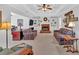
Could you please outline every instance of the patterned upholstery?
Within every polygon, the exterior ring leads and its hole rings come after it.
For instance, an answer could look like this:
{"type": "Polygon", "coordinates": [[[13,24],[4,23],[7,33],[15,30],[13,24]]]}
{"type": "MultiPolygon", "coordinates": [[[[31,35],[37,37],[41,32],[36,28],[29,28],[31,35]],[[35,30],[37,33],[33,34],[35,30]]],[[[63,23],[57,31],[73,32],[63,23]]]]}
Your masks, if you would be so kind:
{"type": "MultiPolygon", "coordinates": [[[[24,38],[24,40],[34,40],[34,39],[37,35],[37,30],[32,30],[29,28],[30,29],[23,30],[24,38]]],[[[14,40],[20,40],[20,32],[18,31],[14,32],[12,32],[13,41],[14,40]]]]}
{"type": "MultiPolygon", "coordinates": [[[[58,41],[60,45],[63,45],[67,43],[65,42],[64,44],[64,35],[72,35],[72,31],[64,28],[59,29],[61,30],[56,30],[54,31],[54,35],[57,41],[58,41]]],[[[68,44],[73,44],[73,42],[72,42],[68,44]]],[[[75,35],[74,34],[74,36],[75,36],[75,35]]]]}
{"type": "Polygon", "coordinates": [[[24,29],[24,40],[34,40],[34,39],[37,35],[37,30],[26,29],[25,31],[24,29]]]}

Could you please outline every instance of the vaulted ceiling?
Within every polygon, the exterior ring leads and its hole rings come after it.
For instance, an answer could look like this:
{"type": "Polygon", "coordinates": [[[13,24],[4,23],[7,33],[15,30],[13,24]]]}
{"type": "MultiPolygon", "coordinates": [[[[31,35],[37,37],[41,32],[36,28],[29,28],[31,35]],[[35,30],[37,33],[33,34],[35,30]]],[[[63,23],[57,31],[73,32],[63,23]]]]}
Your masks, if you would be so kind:
{"type": "Polygon", "coordinates": [[[75,7],[79,5],[73,4],[50,4],[52,8],[52,10],[50,11],[45,12],[40,10],[37,9],[39,9],[38,4],[9,4],[9,8],[10,7],[12,12],[25,16],[30,17],[47,17],[45,16],[49,17],[54,16],[59,16],[70,10],[71,10],[75,7]]]}

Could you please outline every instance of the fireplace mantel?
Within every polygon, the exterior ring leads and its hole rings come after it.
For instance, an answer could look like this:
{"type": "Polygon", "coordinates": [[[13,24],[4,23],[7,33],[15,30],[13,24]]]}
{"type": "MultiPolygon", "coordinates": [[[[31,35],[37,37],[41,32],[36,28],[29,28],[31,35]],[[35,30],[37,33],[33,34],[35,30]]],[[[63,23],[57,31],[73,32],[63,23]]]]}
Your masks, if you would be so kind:
{"type": "Polygon", "coordinates": [[[40,33],[50,33],[50,24],[41,24],[41,29],[40,33]]]}

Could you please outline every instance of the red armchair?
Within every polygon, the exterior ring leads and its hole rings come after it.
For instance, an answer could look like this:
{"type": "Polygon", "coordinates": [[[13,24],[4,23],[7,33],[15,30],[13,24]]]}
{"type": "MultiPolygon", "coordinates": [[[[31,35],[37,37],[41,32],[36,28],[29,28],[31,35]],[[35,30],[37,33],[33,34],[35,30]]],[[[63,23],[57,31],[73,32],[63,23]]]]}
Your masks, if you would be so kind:
{"type": "Polygon", "coordinates": [[[18,31],[16,32],[12,32],[12,36],[13,40],[20,40],[20,32],[18,31]]]}

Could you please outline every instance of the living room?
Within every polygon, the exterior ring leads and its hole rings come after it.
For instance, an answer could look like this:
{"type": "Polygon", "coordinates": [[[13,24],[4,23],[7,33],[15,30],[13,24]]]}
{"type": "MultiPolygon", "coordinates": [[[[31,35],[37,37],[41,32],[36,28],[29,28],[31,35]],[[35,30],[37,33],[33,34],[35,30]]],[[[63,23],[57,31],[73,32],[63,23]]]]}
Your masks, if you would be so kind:
{"type": "MultiPolygon", "coordinates": [[[[68,50],[71,52],[66,52],[67,49],[71,49],[70,45],[71,46],[73,46],[74,43],[75,49],[76,47],[76,42],[72,43],[71,41],[64,42],[64,39],[62,42],[62,38],[60,39],[61,41],[59,41],[59,37],[64,37],[62,36],[64,35],[61,35],[60,31],[67,35],[72,35],[76,37],[78,40],[79,36],[78,38],[79,34],[78,32],[79,26],[79,19],[78,21],[79,13],[78,15],[79,5],[77,4],[70,4],[72,5],[68,4],[22,4],[24,5],[18,4],[12,4],[8,5],[2,4],[0,6],[0,18],[3,20],[0,20],[1,24],[0,25],[0,48],[1,46],[3,50],[6,48],[12,48],[14,46],[21,44],[23,44],[19,46],[21,47],[25,45],[25,44],[31,48],[32,50],[31,49],[31,54],[38,55],[54,55],[57,54],[55,55],[63,54],[64,55],[69,54],[67,55],[77,54],[78,56],[78,53],[79,55],[78,50],[77,53],[73,52],[73,50],[68,50]],[[22,39],[20,39],[20,31],[22,28],[23,34],[24,35],[22,39]],[[6,25],[10,27],[6,27],[5,23],[8,22],[9,24],[10,25],[6,25]],[[63,48],[63,46],[64,46],[66,45],[69,47],[67,48],[63,48]],[[49,8],[47,9],[41,10],[43,9],[41,8],[49,8]],[[73,26],[73,28],[67,26],[71,26],[69,25],[73,26]],[[60,30],[59,32],[56,30],[60,30]],[[70,31],[71,33],[71,34],[69,33],[70,31]],[[49,7],[46,7],[47,6],[49,7]],[[65,44],[66,43],[68,44],[65,44]],[[43,48],[44,47],[46,48],[43,48]],[[58,49],[60,50],[57,50],[58,49]]],[[[79,41],[77,41],[77,43],[78,47],[77,45],[77,50],[79,49],[79,41]]],[[[17,50],[19,49],[18,47],[17,50]]],[[[14,54],[16,53],[11,53],[14,54]]]]}

